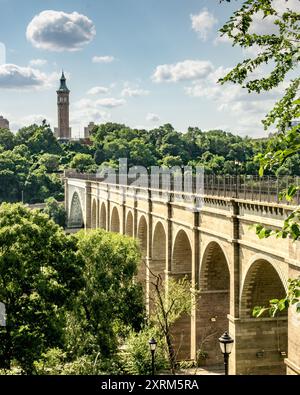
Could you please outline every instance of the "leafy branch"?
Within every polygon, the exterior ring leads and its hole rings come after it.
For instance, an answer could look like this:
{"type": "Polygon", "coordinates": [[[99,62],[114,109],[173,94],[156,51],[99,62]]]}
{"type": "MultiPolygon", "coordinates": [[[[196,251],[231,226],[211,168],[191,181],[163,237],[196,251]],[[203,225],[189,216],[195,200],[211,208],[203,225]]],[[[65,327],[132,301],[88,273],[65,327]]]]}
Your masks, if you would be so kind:
{"type": "Polygon", "coordinates": [[[282,311],[286,309],[291,306],[295,305],[296,312],[300,314],[300,277],[297,279],[289,279],[289,283],[288,290],[286,297],[282,299],[274,299],[270,300],[270,304],[269,307],[265,307],[257,306],[254,308],[252,313],[254,317],[258,317],[262,316],[267,311],[271,317],[275,317],[277,313],[282,311]]]}

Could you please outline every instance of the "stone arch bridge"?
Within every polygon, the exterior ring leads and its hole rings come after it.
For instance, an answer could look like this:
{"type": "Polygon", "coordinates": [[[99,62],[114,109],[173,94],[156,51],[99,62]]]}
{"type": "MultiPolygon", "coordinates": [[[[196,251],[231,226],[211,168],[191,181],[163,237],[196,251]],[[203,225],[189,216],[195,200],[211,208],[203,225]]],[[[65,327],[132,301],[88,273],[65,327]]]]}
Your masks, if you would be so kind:
{"type": "MultiPolygon", "coordinates": [[[[238,189],[218,188],[206,189],[203,197],[203,207],[199,210],[194,210],[194,195],[182,202],[177,192],[131,186],[105,183],[86,175],[70,174],[65,177],[65,203],[68,214],[69,228],[100,228],[128,235],[139,239],[144,258],[153,272],[159,273],[167,280],[172,277],[178,278],[187,275],[199,292],[197,303],[190,315],[181,319],[174,329],[175,340],[181,358],[196,359],[199,349],[206,358],[202,361],[206,365],[215,365],[223,361],[217,338],[227,329],[235,340],[229,368],[232,374],[300,374],[300,316],[293,307],[286,313],[274,318],[253,318],[251,313],[254,306],[267,304],[270,299],[284,297],[288,279],[297,277],[300,273],[300,243],[281,239],[267,239],[259,240],[250,226],[257,223],[276,229],[282,225],[282,221],[291,210],[291,206],[270,201],[270,194],[263,196],[262,191],[247,190],[240,185],[238,189]]],[[[139,276],[146,285],[146,300],[149,293],[149,273],[142,267],[139,276]]]]}

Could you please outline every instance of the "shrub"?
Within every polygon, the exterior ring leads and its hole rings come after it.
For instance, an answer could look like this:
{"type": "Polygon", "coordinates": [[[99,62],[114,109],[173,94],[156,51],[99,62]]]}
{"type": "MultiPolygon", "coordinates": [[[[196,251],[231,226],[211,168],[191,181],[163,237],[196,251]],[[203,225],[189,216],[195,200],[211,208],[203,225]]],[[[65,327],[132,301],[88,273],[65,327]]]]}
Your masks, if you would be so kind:
{"type": "Polygon", "coordinates": [[[132,331],[129,335],[125,344],[124,350],[122,352],[120,357],[123,364],[123,369],[126,374],[145,375],[151,374],[151,355],[148,342],[153,336],[157,341],[157,345],[155,355],[155,368],[157,372],[164,369],[168,369],[168,364],[166,356],[164,339],[160,336],[155,328],[146,327],[137,333],[132,331]]]}

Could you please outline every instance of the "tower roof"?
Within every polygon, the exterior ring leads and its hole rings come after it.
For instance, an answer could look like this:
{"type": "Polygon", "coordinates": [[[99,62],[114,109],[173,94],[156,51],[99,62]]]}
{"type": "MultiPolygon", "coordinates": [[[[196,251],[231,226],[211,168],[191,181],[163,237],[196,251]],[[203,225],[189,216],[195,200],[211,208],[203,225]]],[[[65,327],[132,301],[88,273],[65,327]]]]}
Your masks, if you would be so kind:
{"type": "Polygon", "coordinates": [[[67,87],[66,83],[66,79],[63,70],[62,73],[60,80],[60,86],[58,90],[56,91],[58,92],[62,92],[69,93],[70,91],[67,87]]]}

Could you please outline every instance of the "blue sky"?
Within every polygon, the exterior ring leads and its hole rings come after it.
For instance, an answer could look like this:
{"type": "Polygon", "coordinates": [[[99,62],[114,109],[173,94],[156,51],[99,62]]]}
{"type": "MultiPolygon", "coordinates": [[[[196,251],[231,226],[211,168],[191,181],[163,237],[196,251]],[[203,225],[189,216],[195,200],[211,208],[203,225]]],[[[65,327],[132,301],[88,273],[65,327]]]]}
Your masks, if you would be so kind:
{"type": "Polygon", "coordinates": [[[0,66],[0,113],[9,118],[12,129],[46,118],[52,127],[56,126],[56,90],[58,86],[58,77],[63,67],[67,76],[67,83],[71,93],[70,121],[74,137],[82,133],[84,127],[89,121],[102,122],[111,121],[125,123],[132,127],[142,127],[150,129],[165,123],[171,123],[179,131],[186,131],[189,126],[197,126],[204,130],[218,128],[245,135],[259,136],[264,134],[259,122],[274,100],[274,96],[250,98],[237,87],[220,87],[215,81],[245,55],[243,51],[217,39],[219,29],[241,2],[219,4],[219,0],[59,0],[25,0],[0,0],[1,19],[0,38],[6,49],[6,58],[0,66]]]}

